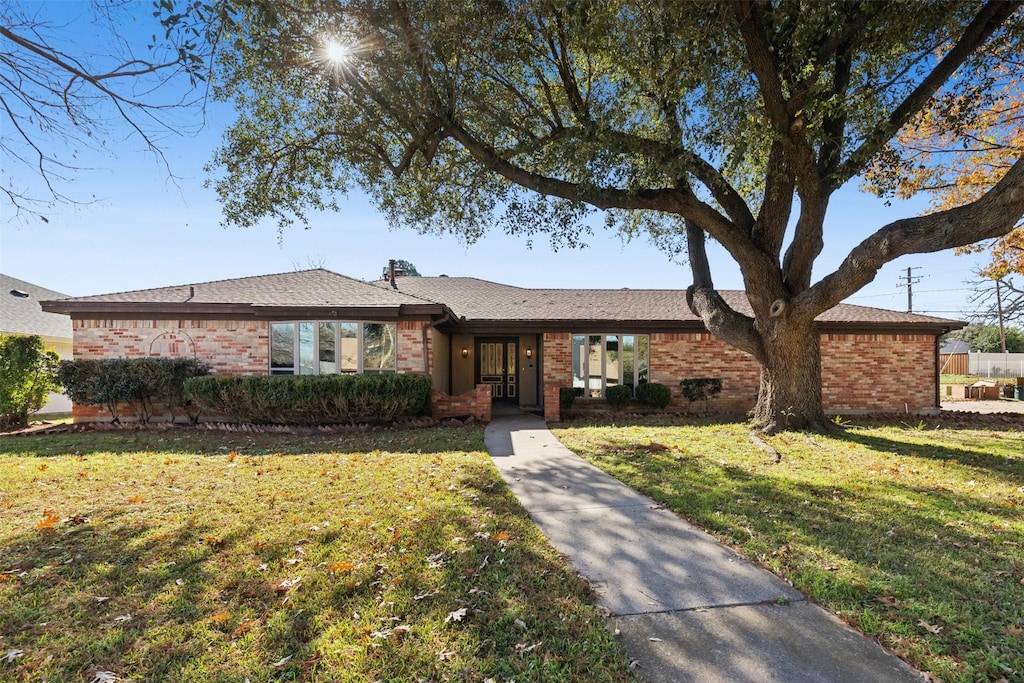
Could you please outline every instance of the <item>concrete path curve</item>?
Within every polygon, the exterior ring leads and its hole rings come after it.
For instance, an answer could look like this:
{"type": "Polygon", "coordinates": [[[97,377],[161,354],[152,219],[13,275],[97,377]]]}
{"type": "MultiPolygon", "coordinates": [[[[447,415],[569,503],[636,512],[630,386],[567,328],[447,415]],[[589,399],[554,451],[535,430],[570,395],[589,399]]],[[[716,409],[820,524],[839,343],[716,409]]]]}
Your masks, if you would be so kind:
{"type": "Polygon", "coordinates": [[[501,474],[547,538],[593,586],[600,605],[609,611],[609,627],[616,630],[641,680],[657,683],[849,683],[854,682],[921,683],[923,676],[874,642],[851,629],[773,574],[744,559],[697,528],[578,457],[557,441],[538,416],[517,413],[497,414],[484,432],[487,448],[501,474]]]}

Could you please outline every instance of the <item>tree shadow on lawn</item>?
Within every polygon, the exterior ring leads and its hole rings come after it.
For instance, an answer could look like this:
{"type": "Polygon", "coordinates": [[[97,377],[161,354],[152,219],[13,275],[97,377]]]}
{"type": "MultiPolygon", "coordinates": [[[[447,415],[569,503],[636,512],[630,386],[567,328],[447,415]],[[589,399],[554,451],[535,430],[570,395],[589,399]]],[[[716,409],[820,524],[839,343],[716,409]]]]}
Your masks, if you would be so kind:
{"type": "MultiPolygon", "coordinates": [[[[602,444],[604,468],[791,581],[794,586],[918,665],[947,677],[965,666],[977,676],[997,680],[1009,671],[1024,672],[1024,646],[1014,634],[1024,616],[1024,532],[1018,508],[1002,507],[982,490],[967,493],[880,480],[842,478],[818,485],[790,479],[784,470],[771,468],[762,474],[715,460],[714,456],[681,456],[670,451],[638,452],[636,443],[625,441],[602,444]]],[[[895,442],[874,439],[890,451],[895,442]]]]}
{"type": "Polygon", "coordinates": [[[499,679],[586,681],[626,681],[632,678],[625,659],[589,599],[587,588],[546,544],[489,463],[479,459],[414,483],[365,509],[350,505],[313,507],[311,500],[325,490],[312,474],[308,488],[293,490],[289,509],[261,498],[248,509],[231,510],[234,501],[213,501],[201,490],[181,492],[188,512],[176,505],[138,503],[134,511],[98,505],[92,510],[40,525],[26,519],[20,530],[0,537],[0,645],[23,652],[10,663],[0,660],[0,678],[91,681],[99,670],[134,680],[219,681],[336,680],[499,679]]]}
{"type": "Polygon", "coordinates": [[[314,452],[361,452],[379,450],[402,452],[441,453],[452,451],[484,451],[483,428],[478,426],[386,429],[346,434],[304,434],[244,433],[199,430],[188,428],[164,430],[122,430],[102,432],[66,433],[19,436],[0,436],[0,454],[46,457],[64,455],[86,456],[98,453],[164,452],[196,456],[223,455],[233,451],[242,455],[299,454],[314,452]]]}
{"type": "MultiPolygon", "coordinates": [[[[960,445],[946,444],[924,444],[856,432],[852,430],[845,430],[841,438],[880,453],[892,453],[897,455],[919,457],[946,463],[954,461],[958,464],[983,469],[995,474],[1004,475],[1011,481],[1024,482],[1024,433],[1014,430],[1006,430],[1006,435],[986,428],[987,439],[997,435],[1008,443],[1004,448],[1010,456],[998,455],[986,450],[980,444],[973,447],[966,443],[960,445]]],[[[937,438],[934,433],[921,432],[929,438],[937,438]]],[[[984,439],[986,436],[978,436],[977,440],[984,439]]],[[[966,438],[968,442],[976,439],[966,438]]]]}

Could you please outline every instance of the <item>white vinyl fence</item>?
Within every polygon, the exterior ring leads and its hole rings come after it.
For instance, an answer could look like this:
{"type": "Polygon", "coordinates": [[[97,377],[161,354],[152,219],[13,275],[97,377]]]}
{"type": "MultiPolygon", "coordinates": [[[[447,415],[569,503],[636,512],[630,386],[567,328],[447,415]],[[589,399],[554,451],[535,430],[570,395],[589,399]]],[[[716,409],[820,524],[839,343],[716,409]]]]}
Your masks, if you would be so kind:
{"type": "Polygon", "coordinates": [[[1009,378],[1024,377],[1024,353],[992,353],[970,352],[969,357],[969,374],[989,378],[1009,378]]]}

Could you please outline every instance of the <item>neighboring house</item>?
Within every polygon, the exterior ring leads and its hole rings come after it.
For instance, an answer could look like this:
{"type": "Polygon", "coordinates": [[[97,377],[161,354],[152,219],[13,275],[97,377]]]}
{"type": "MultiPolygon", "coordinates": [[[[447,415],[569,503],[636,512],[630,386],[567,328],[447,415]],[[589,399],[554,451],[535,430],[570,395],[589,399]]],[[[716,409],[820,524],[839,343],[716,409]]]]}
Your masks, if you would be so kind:
{"type": "MultiPolygon", "coordinates": [[[[543,412],[550,421],[559,419],[558,389],[577,386],[588,398],[601,398],[612,385],[659,382],[671,387],[676,405],[683,404],[678,383],[683,378],[708,377],[723,379],[723,390],[711,403],[718,410],[743,411],[754,407],[759,385],[759,367],[752,357],[717,340],[686,307],[684,290],[527,289],[471,278],[449,277],[403,277],[368,283],[321,269],[45,302],[44,310],[72,316],[75,358],[182,356],[203,358],[220,374],[297,374],[407,372],[431,374],[435,390],[434,415],[473,414],[488,418],[491,400],[543,412]]],[[[938,410],[938,336],[963,325],[952,320],[842,304],[819,317],[824,404],[829,412],[927,412],[938,410]]],[[[725,291],[722,296],[739,311],[750,312],[743,292],[725,291]]],[[[100,418],[101,411],[76,406],[76,419],[100,418]]]]}
{"type": "MultiPolygon", "coordinates": [[[[55,351],[63,359],[72,357],[72,321],[67,315],[53,312],[44,312],[40,305],[41,301],[67,297],[67,295],[0,273],[0,333],[37,335],[41,337],[47,349],[55,351]]],[[[71,401],[61,393],[52,393],[47,403],[37,414],[67,413],[72,410],[71,401]]]]}

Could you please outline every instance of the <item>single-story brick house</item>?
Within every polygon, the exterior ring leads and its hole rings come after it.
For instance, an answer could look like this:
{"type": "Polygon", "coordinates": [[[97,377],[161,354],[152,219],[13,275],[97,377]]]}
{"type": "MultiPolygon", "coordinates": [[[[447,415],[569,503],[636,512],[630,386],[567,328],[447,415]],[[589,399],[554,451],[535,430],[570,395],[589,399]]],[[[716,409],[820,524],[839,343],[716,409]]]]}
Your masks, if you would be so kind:
{"type": "MultiPolygon", "coordinates": [[[[489,420],[491,402],[506,402],[559,420],[559,388],[581,387],[585,397],[599,399],[611,385],[658,381],[672,388],[675,403],[680,403],[679,380],[707,376],[723,379],[723,390],[712,402],[714,410],[747,411],[756,403],[760,369],[752,357],[717,340],[686,307],[684,290],[527,289],[472,278],[396,276],[368,283],[323,269],[294,272],[43,302],[43,310],[72,316],[75,358],[193,356],[206,360],[217,374],[294,374],[408,372],[429,374],[433,379],[435,416],[473,414],[489,420]]],[[[938,409],[938,337],[963,325],[953,320],[843,304],[818,318],[822,352],[823,398],[828,412],[931,412],[938,409]]],[[[743,292],[725,291],[723,297],[738,310],[750,312],[743,292]]],[[[86,406],[75,406],[76,419],[100,418],[103,413],[86,406]]]]}

